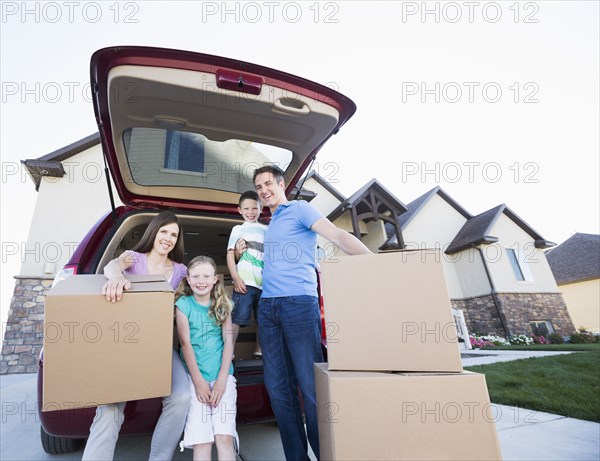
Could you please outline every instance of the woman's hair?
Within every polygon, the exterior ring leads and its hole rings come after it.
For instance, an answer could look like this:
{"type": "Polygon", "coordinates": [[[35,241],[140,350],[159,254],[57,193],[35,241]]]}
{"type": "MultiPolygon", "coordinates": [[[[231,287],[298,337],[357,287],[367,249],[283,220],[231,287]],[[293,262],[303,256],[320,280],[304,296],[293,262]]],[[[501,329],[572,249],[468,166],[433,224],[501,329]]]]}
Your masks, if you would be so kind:
{"type": "MultiPolygon", "coordinates": [[[[221,325],[231,313],[233,309],[233,303],[227,295],[225,291],[224,284],[219,278],[213,287],[211,294],[211,302],[208,315],[216,320],[217,325],[221,325]]],[[[209,264],[213,268],[215,275],[217,271],[216,264],[212,258],[205,256],[198,256],[191,260],[187,267],[187,273],[188,275],[195,266],[202,264],[209,264]]],[[[192,296],[193,292],[186,278],[183,278],[179,284],[175,292],[175,301],[183,296],[192,296]]]]}
{"type": "Polygon", "coordinates": [[[146,229],[141,239],[132,250],[141,253],[147,253],[152,250],[156,236],[160,228],[169,224],[176,224],[179,228],[179,234],[175,246],[168,255],[168,258],[175,262],[182,263],[184,254],[183,234],[183,230],[178,218],[175,214],[169,211],[163,211],[153,218],[146,229]]]}

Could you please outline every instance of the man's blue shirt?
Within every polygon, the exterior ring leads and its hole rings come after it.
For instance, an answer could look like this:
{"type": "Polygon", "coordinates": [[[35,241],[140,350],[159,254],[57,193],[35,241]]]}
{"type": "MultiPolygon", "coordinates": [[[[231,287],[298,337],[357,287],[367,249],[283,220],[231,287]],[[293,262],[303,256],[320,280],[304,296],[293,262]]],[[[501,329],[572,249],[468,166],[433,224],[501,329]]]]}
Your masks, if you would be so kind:
{"type": "Polygon", "coordinates": [[[265,236],[264,245],[264,251],[263,288],[262,297],[267,298],[304,295],[317,296],[317,280],[315,271],[317,243],[317,234],[310,229],[313,224],[324,216],[306,201],[293,201],[278,206],[273,215],[265,236]]]}

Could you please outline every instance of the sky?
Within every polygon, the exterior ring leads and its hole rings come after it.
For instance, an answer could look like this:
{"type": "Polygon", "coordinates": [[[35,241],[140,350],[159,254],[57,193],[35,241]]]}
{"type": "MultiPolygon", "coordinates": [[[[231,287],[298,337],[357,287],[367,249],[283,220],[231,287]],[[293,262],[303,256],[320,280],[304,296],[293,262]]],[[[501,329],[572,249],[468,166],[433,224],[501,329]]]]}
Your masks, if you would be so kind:
{"type": "Polygon", "coordinates": [[[333,87],[355,101],[358,112],[321,150],[314,165],[317,172],[347,197],[375,177],[405,205],[438,184],[473,216],[504,203],[546,239],[559,244],[576,232],[600,234],[599,199],[599,55],[599,1],[500,1],[414,2],[410,1],[246,2],[1,2],[0,48],[1,111],[0,115],[2,272],[0,293],[2,336],[14,286],[13,276],[19,273],[36,199],[35,188],[19,161],[43,156],[97,131],[89,91],[89,58],[94,51],[107,46],[138,45],[182,49],[239,59],[281,70],[333,87]]]}

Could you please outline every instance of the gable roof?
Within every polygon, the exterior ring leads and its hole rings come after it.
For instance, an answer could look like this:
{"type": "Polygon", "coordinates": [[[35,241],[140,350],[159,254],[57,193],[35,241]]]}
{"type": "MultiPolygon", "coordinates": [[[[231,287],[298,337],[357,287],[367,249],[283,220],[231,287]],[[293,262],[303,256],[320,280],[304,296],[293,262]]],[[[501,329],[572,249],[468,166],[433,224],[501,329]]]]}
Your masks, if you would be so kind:
{"type": "Polygon", "coordinates": [[[377,180],[373,178],[351,196],[347,199],[343,200],[341,204],[334,210],[330,214],[328,217],[332,222],[339,217],[350,208],[356,207],[357,215],[362,215],[361,203],[367,196],[373,193],[381,199],[381,204],[385,205],[389,210],[394,212],[398,215],[407,211],[407,206],[397,198],[377,180]]]}
{"type": "Polygon", "coordinates": [[[491,230],[498,219],[503,213],[508,217],[524,231],[532,237],[536,248],[547,248],[556,244],[546,240],[514,212],[504,204],[502,204],[469,219],[468,219],[449,246],[446,251],[447,254],[453,254],[479,244],[490,244],[498,241],[497,237],[490,235],[491,230]]]}
{"type": "Polygon", "coordinates": [[[546,257],[556,280],[558,285],[600,278],[600,235],[594,234],[576,233],[564,242],[546,253],[546,257]]]}
{"type": "Polygon", "coordinates": [[[64,168],[61,162],[100,143],[100,134],[97,132],[71,144],[36,159],[31,159],[21,160],[21,162],[27,169],[36,187],[36,191],[38,190],[43,176],[50,177],[60,177],[64,176],[65,172],[64,168]]]}
{"type": "MultiPolygon", "coordinates": [[[[469,219],[473,216],[444,191],[439,185],[418,197],[407,205],[408,211],[399,216],[398,223],[403,230],[408,224],[423,208],[428,201],[437,194],[459,213],[467,219],[469,219]]],[[[392,237],[393,229],[391,225],[386,224],[386,233],[388,237],[392,237]]]]}
{"type": "Polygon", "coordinates": [[[314,170],[310,170],[306,177],[303,181],[305,181],[312,178],[313,179],[324,188],[338,200],[341,202],[343,202],[347,200],[345,196],[330,184],[326,179],[321,176],[314,170]]]}

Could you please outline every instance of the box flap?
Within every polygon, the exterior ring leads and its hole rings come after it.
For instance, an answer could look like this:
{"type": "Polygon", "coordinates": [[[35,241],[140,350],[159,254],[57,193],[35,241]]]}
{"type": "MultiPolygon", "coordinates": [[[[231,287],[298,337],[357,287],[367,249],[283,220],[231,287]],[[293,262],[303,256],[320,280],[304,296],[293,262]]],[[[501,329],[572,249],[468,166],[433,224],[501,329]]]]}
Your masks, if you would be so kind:
{"type": "Polygon", "coordinates": [[[163,274],[124,274],[126,279],[133,283],[141,283],[154,282],[167,281],[163,274]]]}
{"type": "Polygon", "coordinates": [[[172,292],[173,290],[171,286],[163,275],[149,275],[129,274],[125,274],[126,278],[132,283],[131,287],[127,292],[172,292]]]}
{"type": "MultiPolygon", "coordinates": [[[[47,296],[86,295],[92,295],[96,294],[100,296],[102,288],[107,280],[104,275],[96,274],[81,274],[79,275],[74,275],[57,283],[47,294],[47,296]]],[[[163,275],[126,275],[127,279],[132,282],[131,288],[124,292],[173,292],[172,288],[163,275]]]]}

